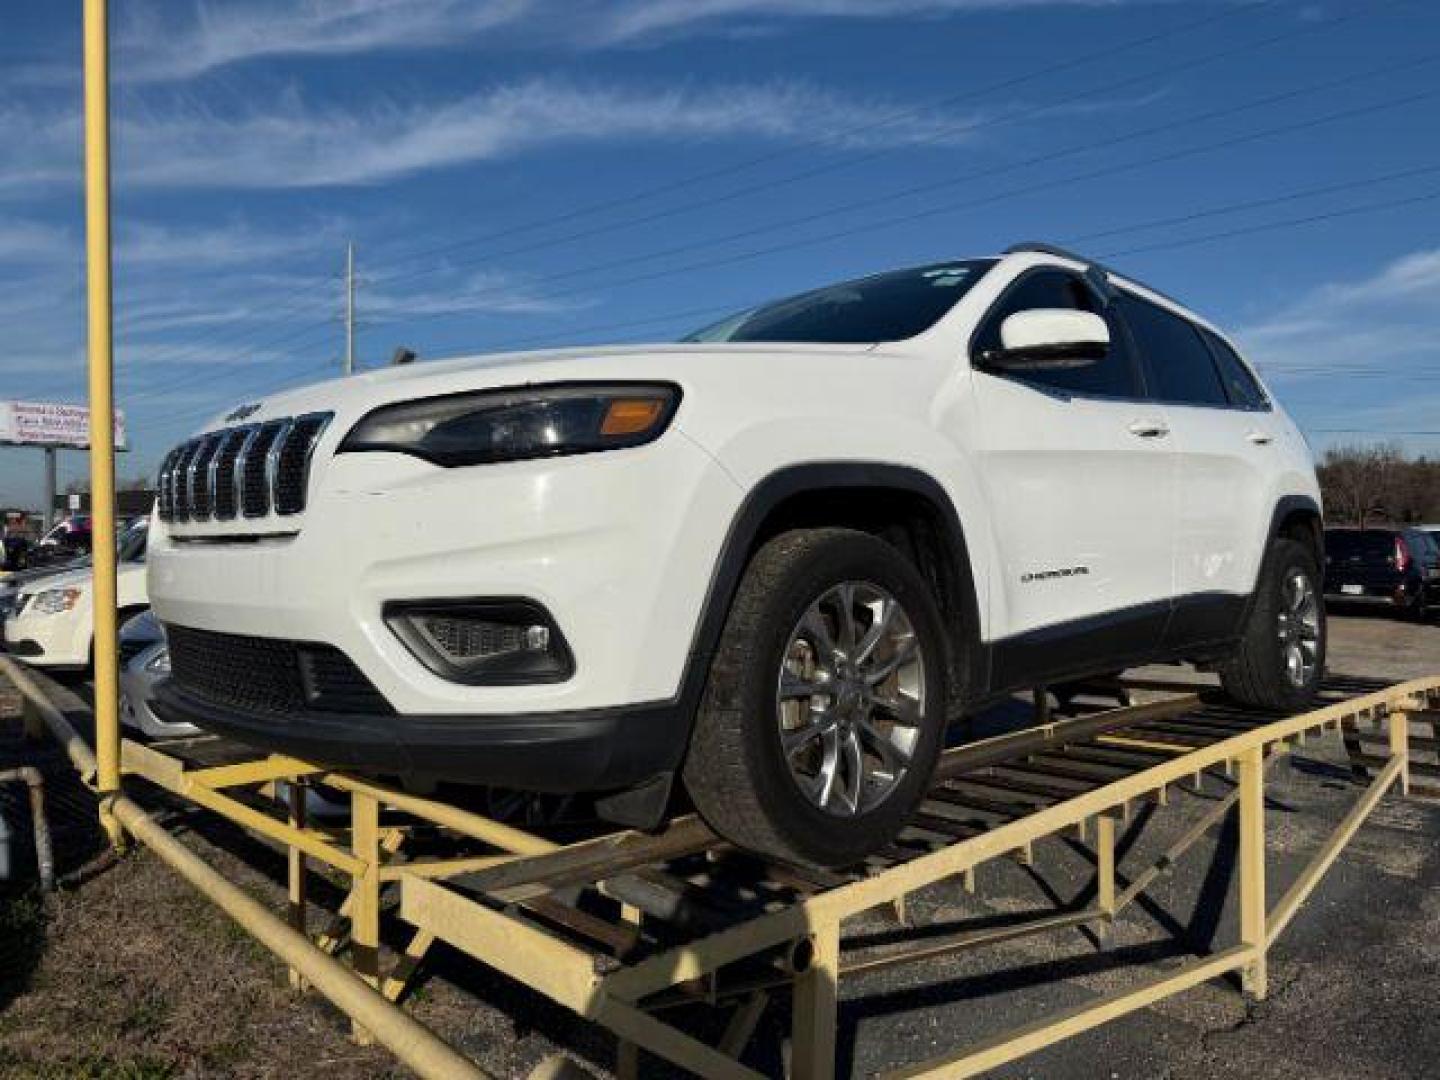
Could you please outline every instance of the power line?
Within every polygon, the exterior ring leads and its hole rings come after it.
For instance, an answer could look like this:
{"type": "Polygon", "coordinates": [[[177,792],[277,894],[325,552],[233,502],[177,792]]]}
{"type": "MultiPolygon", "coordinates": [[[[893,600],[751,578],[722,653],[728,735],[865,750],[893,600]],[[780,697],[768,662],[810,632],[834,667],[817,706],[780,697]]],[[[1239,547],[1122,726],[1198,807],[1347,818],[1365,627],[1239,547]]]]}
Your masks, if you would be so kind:
{"type": "MultiPolygon", "coordinates": [[[[1062,64],[1048,66],[965,93],[950,96],[928,104],[903,110],[832,134],[826,139],[812,139],[724,166],[706,170],[667,183],[521,223],[465,240],[402,254],[390,262],[395,265],[520,233],[577,219],[606,210],[652,199],[667,193],[798,154],[806,148],[831,146],[835,141],[859,136],[919,115],[1085,65],[1209,25],[1273,6],[1276,0],[1260,0],[1169,29],[1132,39],[1062,64]]],[[[283,305],[280,314],[294,314],[317,307],[314,299],[283,305]]],[[[1304,27],[1300,33],[1329,25],[1323,22],[1304,27]]],[[[834,168],[847,167],[860,161],[835,162],[834,168]]],[[[223,332],[218,339],[212,335],[210,340],[227,340],[223,332]]],[[[873,154],[859,160],[869,160],[873,154]]]]}
{"type": "MultiPolygon", "coordinates": [[[[1333,185],[1327,185],[1255,200],[1246,200],[1180,215],[1101,230],[1089,236],[1112,236],[1267,206],[1277,205],[1343,190],[1350,190],[1440,171],[1440,165],[1430,165],[1333,185]]],[[[1328,212],[1269,222],[1161,243],[1110,252],[1097,257],[1106,259],[1126,254],[1221,240],[1254,233],[1299,226],[1440,199],[1440,191],[1342,208],[1328,212]]],[[[636,320],[570,329],[566,336],[595,332],[604,332],[673,321],[683,318],[745,310],[763,301],[753,299],[682,310],[636,320]]],[[[516,339],[505,339],[495,344],[501,348],[553,340],[553,336],[538,336],[516,339]]],[[[1275,374],[1289,374],[1303,369],[1287,369],[1275,374]]],[[[1324,374],[1325,369],[1321,368],[1310,369],[1324,374]]],[[[1063,242],[1071,245],[1078,237],[1063,242]]],[[[1373,374],[1359,369],[1356,374],[1373,374]]]]}
{"type": "MultiPolygon", "coordinates": [[[[1079,178],[1071,177],[1038,185],[1024,191],[1013,191],[981,201],[990,201],[1057,185],[1145,166],[1155,161],[1172,160],[1217,148],[1367,113],[1431,96],[1431,94],[1420,94],[1409,97],[1311,119],[1297,124],[1285,125],[1163,155],[1157,158],[1128,163],[1100,170],[1079,178]]],[[[786,250],[889,226],[900,221],[907,221],[962,209],[968,204],[934,207],[920,212],[865,225],[836,234],[744,253],[691,266],[675,268],[630,279],[617,283],[622,284],[680,273],[699,268],[708,268],[762,255],[777,250],[786,250]]],[[[1255,232],[1327,220],[1337,217],[1370,212],[1432,199],[1436,195],[1422,195],[1399,200],[1394,200],[1236,230],[1228,230],[1220,234],[1149,245],[1128,251],[1155,250],[1255,232]]],[[[1242,207],[1271,204],[1386,181],[1431,170],[1423,168],[1359,181],[1341,183],[1263,200],[1255,200],[1231,207],[1213,208],[1181,216],[1176,219],[1161,219],[1132,227],[1136,229],[1145,229],[1235,210],[1242,207]]],[[[326,323],[302,327],[273,340],[275,344],[288,340],[292,341],[314,334],[315,330],[328,328],[328,319],[326,323]]],[[[632,321],[631,325],[651,324],[668,321],[664,316],[632,321]]],[[[182,384],[173,383],[150,393],[168,394],[182,384]]],[[[719,304],[702,309],[693,309],[695,315],[719,309],[719,304]]],[[[1105,235],[1112,235],[1129,229],[1106,230],[1105,235]]],[[[623,328],[624,324],[610,324],[606,329],[623,328]]],[[[209,373],[197,373],[197,378],[204,378],[209,373]]],[[[143,392],[130,398],[147,396],[143,392]]]]}
{"type": "MultiPolygon", "coordinates": [[[[353,258],[347,247],[347,269],[343,281],[344,311],[341,315],[345,325],[347,355],[353,355],[354,299],[353,258]]],[[[316,330],[329,330],[334,319],[325,319],[290,330],[252,345],[253,350],[272,348],[282,344],[297,344],[300,339],[313,336],[316,330]]],[[[160,388],[125,392],[124,396],[127,401],[141,400],[171,392],[175,389],[190,385],[203,380],[205,373],[200,372],[188,380],[184,379],[160,388]]],[[[172,365],[182,364],[203,355],[192,345],[166,361],[172,365]]]]}
{"type": "MultiPolygon", "coordinates": [[[[612,289],[666,277],[740,263],[769,255],[832,242],[854,236],[950,214],[1027,195],[1175,161],[1229,147],[1354,118],[1440,96],[1440,90],[1429,90],[1356,108],[1347,109],[1298,122],[1268,128],[1146,158],[1047,180],[1021,188],[1010,188],[1002,192],[889,217],[808,238],[760,247],[729,255],[705,259],[605,282],[612,289]]],[[[545,284],[617,268],[643,258],[661,257],[657,254],[643,257],[630,257],[542,278],[535,284],[545,284]]],[[[710,246],[711,242],[699,242],[670,249],[662,254],[671,255],[710,246]]],[[[841,211],[829,211],[805,216],[807,223],[841,211]]],[[[436,316],[416,316],[417,321],[435,318],[436,316]]]]}
{"type": "MultiPolygon", "coordinates": [[[[831,149],[836,142],[861,136],[896,123],[1071,70],[1213,24],[1273,7],[1276,0],[1260,0],[1169,29],[1132,39],[1060,64],[1054,64],[921,106],[904,109],[885,118],[869,122],[823,137],[804,140],[800,143],[621,196],[584,205],[556,215],[548,215],[480,235],[408,253],[391,260],[392,266],[492,241],[628,205],[642,202],[713,179],[744,171],[815,148],[831,149]]],[[[787,183],[882,156],[884,152],[865,154],[778,180],[775,184],[787,183]]],[[[1357,17],[1353,14],[1336,19],[1319,21],[1269,40],[1278,40],[1324,28],[1357,17]]],[[[687,205],[684,210],[712,204],[709,200],[687,205]]],[[[627,226],[636,223],[629,219],[613,227],[627,226]]],[[[758,189],[743,189],[740,194],[749,194],[758,189]]],[[[1101,89],[1111,90],[1123,84],[1116,84],[1101,89]]],[[[1388,6],[1413,0],[1396,0],[1388,6]]]]}
{"type": "MultiPolygon", "coordinates": [[[[1024,159],[1000,164],[856,200],[822,210],[702,240],[627,257],[541,279],[541,283],[650,260],[759,235],[781,228],[790,228],[959,185],[1020,170],[1173,131],[1180,126],[1200,124],[1301,97],[1323,94],[1362,82],[1380,78],[1391,79],[1397,72],[1433,64],[1440,58],[1432,54],[1412,62],[1370,70],[1258,98],[1243,103],[1145,127],[1097,141],[1087,141],[1024,159]]],[[[650,215],[522,247],[487,253],[483,260],[424,268],[385,279],[389,285],[536,250],[577,239],[584,239],[622,226],[628,228],[666,218],[676,211],[662,210],[650,215]]],[[[1106,86],[1083,97],[1081,102],[1130,83],[1153,81],[1158,75],[1211,62],[1236,50],[1231,50],[1185,65],[1173,66],[1106,86]]],[[[715,205],[741,195],[757,193],[779,182],[772,182],[686,206],[685,210],[715,205]]],[[[870,157],[891,155],[891,150],[870,157]]],[[[1278,35],[1273,41],[1292,35],[1278,35]]]]}
{"type": "MultiPolygon", "coordinates": [[[[1355,180],[1307,188],[1272,196],[1223,204],[1172,216],[1112,227],[1068,238],[1060,242],[1069,246],[1084,240],[1150,230],[1265,207],[1270,207],[1344,191],[1349,191],[1440,172],[1440,164],[1429,164],[1355,180]]],[[[1253,233],[1314,223],[1428,201],[1440,197],[1440,192],[1370,203],[1294,218],[1260,223],[1245,227],[1113,251],[1099,257],[1105,258],[1220,240],[1253,233]]],[[[566,336],[614,331],[670,322],[685,318],[743,310],[763,301],[761,297],[689,308],[644,318],[572,328],[566,331],[566,336]]],[[[553,341],[553,335],[532,335],[522,338],[503,339],[492,346],[503,348],[553,341]]],[[[1292,368],[1276,374],[1329,372],[1327,368],[1292,368]]],[[[1358,369],[1356,375],[1386,374],[1358,369]]]]}
{"type": "MultiPolygon", "coordinates": [[[[1361,179],[1320,186],[1275,196],[1226,204],[1164,218],[1101,230],[1061,240],[1061,245],[1070,246],[1092,239],[1148,230],[1264,207],[1279,205],[1343,191],[1349,191],[1440,172],[1440,164],[1432,164],[1361,179]]],[[[689,309],[669,315],[573,329],[568,334],[601,332],[672,321],[684,317],[743,310],[762,301],[756,299],[689,309]]],[[[502,347],[526,344],[530,342],[552,340],[548,335],[532,335],[525,338],[504,340],[498,344],[502,347]]],[[[1139,248],[1128,251],[1149,250],[1139,248]]]]}
{"type": "MultiPolygon", "coordinates": [[[[1332,219],[1347,214],[1366,212],[1412,203],[1418,198],[1429,199],[1440,199],[1440,191],[1423,196],[1372,204],[1328,213],[1267,223],[1245,230],[1228,230],[1202,237],[1193,237],[1174,242],[1175,247],[1203,241],[1229,239],[1263,230],[1272,230],[1299,226],[1332,219]]],[[[1414,436],[1440,435],[1440,431],[1410,431],[1376,432],[1363,429],[1332,429],[1306,428],[1317,433],[1383,433],[1414,436]]],[[[269,384],[264,393],[272,393],[309,378],[312,373],[322,373],[330,367],[328,363],[276,384],[269,384]]],[[[643,320],[634,320],[631,325],[669,321],[689,314],[703,314],[716,308],[692,309],[686,312],[675,312],[643,320]]],[[[216,408],[208,408],[175,414],[171,419],[186,420],[204,418],[214,414],[216,408]]],[[[1136,229],[1156,227],[1154,221],[1135,226],[1136,229]]],[[[1151,245],[1146,250],[1155,250],[1167,245],[1151,245]]],[[[610,324],[609,329],[618,328],[626,324],[610,324]]],[[[1110,258],[1114,252],[1101,257],[1110,258]]],[[[735,310],[730,305],[726,310],[735,310]]]]}
{"type": "Polygon", "coordinates": [[[1167,250],[1270,231],[1277,229],[1310,224],[1384,210],[1430,202],[1440,199],[1440,190],[1413,196],[1378,202],[1274,222],[1236,228],[1219,233],[1106,252],[1101,258],[1112,258],[1159,250],[1167,250]]]}
{"type": "MultiPolygon", "coordinates": [[[[1141,37],[1064,64],[1051,66],[965,94],[955,95],[934,104],[906,110],[879,121],[873,121],[850,130],[849,135],[859,134],[921,113],[953,104],[961,100],[1002,89],[1126,51],[1215,22],[1271,6],[1275,0],[1261,0],[1256,3],[1210,16],[1175,29],[1141,37]]],[[[733,166],[727,166],[697,174],[691,177],[622,197],[514,226],[471,240],[401,256],[389,264],[395,265],[444,250],[498,238],[544,225],[552,225],[603,209],[643,200],[676,188],[689,186],[701,180],[737,171],[796,153],[807,145],[824,144],[822,139],[758,156],[733,166]]],[[[1320,29],[1326,29],[1359,17],[1357,12],[1335,18],[1309,23],[1296,29],[1241,46],[1205,56],[1185,64],[1169,66],[1159,73],[1152,73],[1119,81],[1091,91],[1091,96],[1136,83],[1152,81],[1158,74],[1170,74],[1188,67],[1198,67],[1237,53],[1263,47],[1320,29]]],[[[788,183],[886,155],[890,151],[882,151],[806,170],[789,178],[783,178],[770,184],[788,183]]],[[[693,209],[763,190],[767,185],[753,186],[740,191],[688,205],[682,209],[693,209]]],[[[281,313],[297,313],[315,305],[302,303],[289,305],[281,313]]],[[[591,235],[586,233],[544,242],[541,246],[548,246],[591,235]]],[[[412,273],[396,280],[405,280],[446,269],[442,267],[412,273]]],[[[1414,0],[1390,0],[1384,7],[1398,6],[1414,0]]],[[[642,218],[621,223],[615,227],[630,227],[642,218]]],[[[1030,111],[1035,112],[1049,111],[1050,105],[1030,111]]],[[[957,183],[972,177],[962,177],[948,182],[957,183]]],[[[1128,136],[1134,138],[1146,133],[1142,131],[1128,136]]],[[[650,217],[669,215],[670,210],[650,217]]],[[[1017,168],[1030,162],[1013,165],[1008,168],[1017,168]]],[[[1365,14],[1374,15],[1373,5],[1365,14]]],[[[281,338],[275,345],[289,339],[281,338]]],[[[1075,152],[1085,148],[1075,148],[1075,152]]]]}
{"type": "Polygon", "coordinates": [[[1085,233],[1060,241],[1062,245],[1068,246],[1114,235],[1182,224],[1211,217],[1264,207],[1268,207],[1345,191],[1349,191],[1440,172],[1440,164],[1431,164],[1351,181],[1344,181],[1310,188],[1279,195],[1223,205],[1135,224],[1085,233]]]}

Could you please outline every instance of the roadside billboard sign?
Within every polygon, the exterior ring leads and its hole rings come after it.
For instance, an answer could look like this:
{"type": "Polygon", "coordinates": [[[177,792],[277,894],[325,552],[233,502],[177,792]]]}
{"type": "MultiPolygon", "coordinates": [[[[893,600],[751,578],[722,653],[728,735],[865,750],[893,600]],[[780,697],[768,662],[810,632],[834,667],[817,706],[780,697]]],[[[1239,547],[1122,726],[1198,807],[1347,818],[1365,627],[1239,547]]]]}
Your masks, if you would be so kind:
{"type": "MultiPolygon", "coordinates": [[[[0,445],[83,448],[89,447],[89,410],[86,406],[55,403],[0,400],[0,445]]],[[[116,410],[114,416],[114,437],[117,451],[127,449],[125,417],[121,411],[116,410]]]]}

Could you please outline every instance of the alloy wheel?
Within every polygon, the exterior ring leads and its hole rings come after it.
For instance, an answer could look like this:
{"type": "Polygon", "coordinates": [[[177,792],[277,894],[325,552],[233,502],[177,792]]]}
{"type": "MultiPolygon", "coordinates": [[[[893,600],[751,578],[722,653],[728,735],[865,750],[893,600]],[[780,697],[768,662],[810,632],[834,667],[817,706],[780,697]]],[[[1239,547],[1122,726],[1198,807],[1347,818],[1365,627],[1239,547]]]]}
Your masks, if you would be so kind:
{"type": "Polygon", "coordinates": [[[1293,687],[1300,688],[1308,686],[1315,676],[1319,655],[1320,623],[1320,602],[1310,575],[1298,569],[1293,571],[1285,578],[1277,622],[1277,627],[1285,676],[1293,687]]]}
{"type": "Polygon", "coordinates": [[[920,737],[926,702],[926,671],[924,657],[911,618],[891,592],[871,583],[847,580],[829,589],[809,606],[789,636],[776,688],[776,713],[782,753],[791,777],[811,804],[831,815],[852,817],[873,810],[895,791],[908,771],[920,737]]]}

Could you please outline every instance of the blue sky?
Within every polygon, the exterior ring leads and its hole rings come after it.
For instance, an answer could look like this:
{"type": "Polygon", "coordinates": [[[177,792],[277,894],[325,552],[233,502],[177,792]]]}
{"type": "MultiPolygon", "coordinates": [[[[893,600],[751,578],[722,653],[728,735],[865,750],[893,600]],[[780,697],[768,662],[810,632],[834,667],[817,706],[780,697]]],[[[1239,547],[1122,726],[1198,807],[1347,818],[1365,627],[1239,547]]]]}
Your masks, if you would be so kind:
{"type": "MultiPolygon", "coordinates": [[[[1182,298],[1235,334],[1317,444],[1382,440],[1437,454],[1440,412],[1440,5],[1423,0],[301,0],[124,0],[113,5],[118,399],[129,415],[134,451],[120,463],[123,477],[151,472],[165,449],[226,405],[340,371],[343,248],[357,245],[360,365],[379,366],[402,342],[426,357],[584,341],[667,339],[755,300],[886,267],[991,251],[1023,238],[1068,242],[1182,298]]],[[[8,3],[0,17],[0,398],[84,399],[83,245],[78,4],[8,3]]],[[[0,449],[0,504],[39,501],[39,455],[0,449]]],[[[81,454],[64,454],[66,478],[84,469],[81,454]]]]}

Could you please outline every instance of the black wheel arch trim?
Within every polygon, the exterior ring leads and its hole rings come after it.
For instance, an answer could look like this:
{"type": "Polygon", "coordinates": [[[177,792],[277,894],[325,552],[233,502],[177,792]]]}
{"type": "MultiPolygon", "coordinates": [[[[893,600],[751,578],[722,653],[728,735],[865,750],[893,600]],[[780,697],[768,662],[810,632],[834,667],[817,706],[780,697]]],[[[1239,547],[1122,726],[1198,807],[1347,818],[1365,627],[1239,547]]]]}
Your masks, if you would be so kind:
{"type": "Polygon", "coordinates": [[[1285,521],[1298,514],[1312,519],[1311,549],[1316,561],[1320,579],[1317,585],[1322,593],[1325,570],[1323,513],[1319,502],[1311,496],[1300,494],[1289,494],[1278,499],[1272,513],[1260,559],[1257,563],[1255,581],[1241,612],[1237,632],[1242,634],[1249,621],[1251,613],[1258,600],[1264,562],[1273,543],[1280,535],[1285,521]]]}
{"type": "Polygon", "coordinates": [[[745,568],[768,519],[787,501],[797,496],[829,490],[860,489],[921,497],[939,517],[954,579],[954,599],[961,607],[957,618],[947,618],[947,629],[960,637],[951,644],[964,667],[950,673],[964,685],[952,688],[951,700],[971,698],[989,682],[988,651],[981,647],[979,632],[979,606],[967,541],[959,515],[947,492],[932,475],[911,466],[860,460],[822,461],[785,466],[767,475],[750,490],[732,520],[717,558],[687,659],[679,696],[683,714],[692,722],[725,622],[745,568]]]}
{"type": "Polygon", "coordinates": [[[1315,554],[1323,569],[1324,546],[1323,523],[1323,515],[1320,503],[1311,496],[1299,494],[1291,494],[1282,497],[1278,500],[1272,514],[1267,540],[1267,546],[1279,535],[1283,523],[1292,516],[1299,514],[1309,517],[1313,515],[1312,541],[1315,554]]]}

